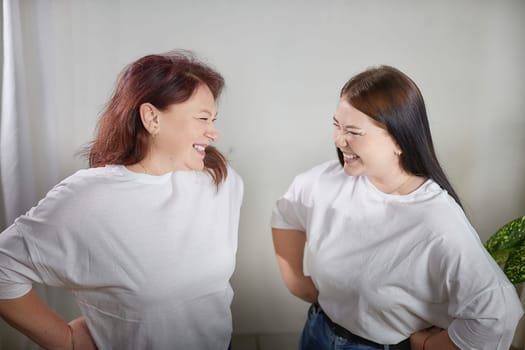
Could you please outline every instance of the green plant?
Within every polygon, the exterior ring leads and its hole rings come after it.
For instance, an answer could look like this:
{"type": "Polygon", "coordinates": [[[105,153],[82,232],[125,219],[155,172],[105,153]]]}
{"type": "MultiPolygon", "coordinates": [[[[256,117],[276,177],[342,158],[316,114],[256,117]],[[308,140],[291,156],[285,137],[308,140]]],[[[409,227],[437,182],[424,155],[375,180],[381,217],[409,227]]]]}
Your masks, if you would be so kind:
{"type": "Polygon", "coordinates": [[[485,247],[498,264],[502,267],[506,275],[511,282],[517,284],[525,281],[525,215],[506,224],[494,233],[486,242],[485,247]]]}

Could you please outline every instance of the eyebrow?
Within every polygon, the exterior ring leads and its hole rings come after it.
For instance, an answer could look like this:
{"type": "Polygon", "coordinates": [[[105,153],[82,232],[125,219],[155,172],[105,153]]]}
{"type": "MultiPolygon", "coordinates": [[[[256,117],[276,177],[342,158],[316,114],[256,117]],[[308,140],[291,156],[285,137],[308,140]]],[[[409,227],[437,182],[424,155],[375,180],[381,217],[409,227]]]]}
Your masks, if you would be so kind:
{"type": "MultiPolygon", "coordinates": [[[[357,129],[361,130],[363,129],[357,126],[352,125],[348,125],[343,128],[348,129],[357,129]]],[[[340,124],[340,123],[336,118],[334,115],[333,120],[334,122],[338,124],[340,124]]]]}
{"type": "Polygon", "coordinates": [[[218,114],[219,114],[218,111],[217,111],[214,116],[213,114],[210,110],[204,109],[202,109],[196,113],[205,113],[209,115],[214,118],[217,118],[218,114]]]}

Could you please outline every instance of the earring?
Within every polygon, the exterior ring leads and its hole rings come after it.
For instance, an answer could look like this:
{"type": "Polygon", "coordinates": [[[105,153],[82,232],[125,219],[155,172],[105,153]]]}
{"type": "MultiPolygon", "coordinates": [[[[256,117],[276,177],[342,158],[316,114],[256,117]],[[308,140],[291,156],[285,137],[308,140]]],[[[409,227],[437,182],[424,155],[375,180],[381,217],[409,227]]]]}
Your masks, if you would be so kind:
{"type": "Polygon", "coordinates": [[[394,150],[394,154],[397,156],[399,156],[403,153],[401,151],[397,150],[395,152],[394,150]]]}

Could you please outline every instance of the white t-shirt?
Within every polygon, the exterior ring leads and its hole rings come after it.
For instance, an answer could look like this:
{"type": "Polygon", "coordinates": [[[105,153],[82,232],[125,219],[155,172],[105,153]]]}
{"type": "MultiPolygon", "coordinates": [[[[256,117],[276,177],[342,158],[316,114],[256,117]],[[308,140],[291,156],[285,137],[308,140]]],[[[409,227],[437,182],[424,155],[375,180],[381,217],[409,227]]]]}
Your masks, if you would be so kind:
{"type": "Polygon", "coordinates": [[[358,335],[383,344],[395,344],[407,338],[414,332],[433,325],[448,329],[451,339],[462,349],[508,350],[518,321],[523,312],[515,289],[485,250],[478,236],[455,201],[432,180],[428,180],[418,189],[407,195],[389,195],[379,191],[365,176],[347,176],[338,161],[329,161],[296,177],[285,195],[277,202],[272,215],[272,228],[303,230],[307,236],[307,267],[319,292],[319,302],[326,313],[332,320],[358,335]]]}
{"type": "Polygon", "coordinates": [[[159,176],[151,176],[132,172],[123,166],[108,166],[79,171],[56,186],[33,208],[0,235],[0,299],[18,298],[29,291],[33,282],[63,287],[72,291],[99,349],[182,349],[187,350],[226,349],[230,341],[232,326],[230,307],[233,295],[229,280],[234,270],[239,216],[243,192],[243,182],[233,169],[228,168],[228,175],[217,191],[211,177],[206,172],[178,171],[159,176]]]}

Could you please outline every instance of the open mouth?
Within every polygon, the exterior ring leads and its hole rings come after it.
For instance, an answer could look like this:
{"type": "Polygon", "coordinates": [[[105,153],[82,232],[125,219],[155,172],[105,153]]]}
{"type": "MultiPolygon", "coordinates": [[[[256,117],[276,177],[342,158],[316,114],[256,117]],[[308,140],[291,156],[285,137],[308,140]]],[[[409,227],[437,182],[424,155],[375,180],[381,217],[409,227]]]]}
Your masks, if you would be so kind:
{"type": "Polygon", "coordinates": [[[205,154],[206,145],[200,144],[193,144],[193,148],[202,156],[206,155],[205,154]]]}
{"type": "Polygon", "coordinates": [[[343,153],[343,157],[345,162],[349,162],[354,160],[359,159],[359,156],[355,155],[357,154],[343,153]]]}

